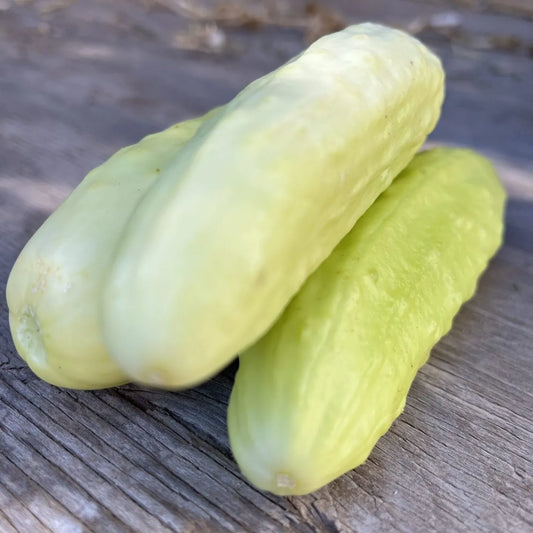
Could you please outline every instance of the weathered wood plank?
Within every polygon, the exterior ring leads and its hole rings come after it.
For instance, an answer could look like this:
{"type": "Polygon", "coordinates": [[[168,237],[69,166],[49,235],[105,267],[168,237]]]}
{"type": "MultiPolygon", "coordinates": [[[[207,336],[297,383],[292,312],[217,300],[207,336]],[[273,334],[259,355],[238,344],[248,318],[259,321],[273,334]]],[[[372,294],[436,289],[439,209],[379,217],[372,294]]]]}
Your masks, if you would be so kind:
{"type": "MultiPolygon", "coordinates": [[[[533,22],[493,14],[460,10],[460,35],[428,27],[420,34],[441,56],[448,74],[447,98],[442,119],[430,142],[464,144],[480,149],[496,162],[509,192],[505,244],[482,278],[476,296],[460,312],[449,335],[441,341],[413,384],[404,413],[380,441],[366,463],[313,495],[283,499],[257,491],[239,473],[229,450],[225,418],[235,365],[201,387],[178,393],[150,390],[134,385],[97,392],[68,391],[45,384],[33,376],[15,352],[9,334],[5,299],[0,299],[0,531],[356,531],[360,532],[491,531],[521,532],[533,530],[533,392],[530,385],[533,372],[533,120],[531,40],[533,22]],[[479,49],[479,45],[514,32],[520,37],[519,47],[479,49]]],[[[191,31],[188,21],[160,8],[148,10],[127,0],[110,3],[86,2],[42,14],[43,0],[0,10],[0,140],[5,148],[0,163],[0,286],[3,291],[10,268],[24,242],[88,170],[125,144],[228,100],[244,84],[282,63],[302,48],[304,29],[223,29],[229,46],[222,54],[193,54],[174,48],[175,33],[191,31]]],[[[398,2],[349,3],[338,0],[322,5],[341,14],[346,22],[370,18],[406,27],[419,16],[426,22],[451,4],[402,0],[398,2]]],[[[299,10],[304,2],[294,2],[292,9],[299,10]]]]}
{"type": "MultiPolygon", "coordinates": [[[[52,524],[54,530],[63,523],[69,514],[89,521],[86,525],[98,529],[108,529],[105,523],[117,531],[124,530],[125,526],[147,530],[158,530],[162,528],[162,523],[154,517],[148,520],[142,512],[145,497],[139,507],[134,501],[140,497],[132,490],[126,497],[123,493],[133,484],[129,479],[121,480],[115,467],[115,477],[108,477],[108,484],[102,483],[102,477],[94,473],[92,466],[84,455],[85,449],[81,444],[74,445],[76,452],[72,452],[63,440],[65,433],[67,439],[74,442],[77,438],[74,433],[69,433],[43,410],[36,407],[22,395],[12,394],[16,390],[7,386],[0,392],[3,403],[7,405],[8,413],[3,422],[5,430],[2,436],[2,448],[9,451],[9,455],[19,468],[23,471],[62,506],[65,510],[57,510],[57,514],[63,518],[58,524],[52,524]],[[97,509],[93,497],[100,505],[97,509]],[[11,393],[8,400],[6,393],[11,393]]],[[[73,524],[67,524],[66,528],[72,528],[73,524]]]]}
{"type": "Polygon", "coordinates": [[[17,530],[15,528],[2,511],[0,511],[0,531],[4,532],[5,533],[16,533],[17,530]]]}
{"type": "MultiPolygon", "coordinates": [[[[16,492],[18,492],[21,485],[21,480],[24,476],[23,471],[15,470],[16,474],[15,483],[15,492],[10,492],[7,486],[9,482],[4,482],[5,484],[0,485],[0,502],[2,506],[2,512],[5,516],[6,528],[9,532],[8,526],[17,531],[44,531],[48,529],[30,510],[17,496],[16,492]]],[[[7,477],[12,466],[5,457],[0,459],[3,475],[7,477]]]]}

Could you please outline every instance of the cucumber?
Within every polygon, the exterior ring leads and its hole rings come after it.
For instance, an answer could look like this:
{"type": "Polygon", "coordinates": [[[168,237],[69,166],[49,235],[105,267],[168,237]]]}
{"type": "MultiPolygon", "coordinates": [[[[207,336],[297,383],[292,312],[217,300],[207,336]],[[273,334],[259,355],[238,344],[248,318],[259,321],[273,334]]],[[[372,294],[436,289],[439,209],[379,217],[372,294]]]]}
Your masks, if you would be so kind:
{"type": "Polygon", "coordinates": [[[118,385],[127,382],[128,378],[109,356],[101,333],[98,305],[103,276],[125,225],[133,209],[148,187],[157,179],[161,172],[178,153],[182,145],[194,135],[203,118],[198,118],[177,124],[161,132],[148,136],[135,145],[122,149],[103,164],[90,172],[69,197],[43,224],[22,250],[11,272],[7,286],[10,328],[17,351],[39,377],[57,386],[80,389],[95,389],[118,385]]]}
{"type": "Polygon", "coordinates": [[[400,31],[373,24],[361,24],[320,39],[295,59],[245,88],[222,112],[203,123],[198,133],[140,201],[121,238],[102,293],[102,325],[109,353],[132,380],[164,388],[185,388],[208,379],[268,329],[306,279],[328,255],[380,193],[410,161],[436,123],[442,105],[444,76],[439,59],[416,39],[400,31]]]}
{"type": "Polygon", "coordinates": [[[270,331],[242,355],[228,409],[228,427],[232,451],[244,475],[257,487],[281,495],[310,493],[364,462],[379,438],[403,410],[409,389],[418,369],[425,363],[433,346],[449,329],[462,303],[472,296],[479,276],[501,243],[503,223],[504,192],[490,162],[473,152],[457,149],[436,149],[419,154],[359,221],[331,255],[308,280],[270,331]]]}

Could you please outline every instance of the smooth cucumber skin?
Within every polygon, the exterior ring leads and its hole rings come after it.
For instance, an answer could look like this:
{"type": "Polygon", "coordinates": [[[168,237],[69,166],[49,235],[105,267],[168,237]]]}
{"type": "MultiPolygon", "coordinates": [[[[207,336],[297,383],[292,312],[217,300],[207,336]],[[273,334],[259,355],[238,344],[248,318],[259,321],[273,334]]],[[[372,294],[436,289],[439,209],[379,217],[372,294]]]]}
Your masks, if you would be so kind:
{"type": "Polygon", "coordinates": [[[122,384],[130,380],[109,356],[101,332],[98,304],[103,275],[126,223],[136,203],[179,151],[182,145],[194,135],[203,118],[199,118],[180,123],[163,131],[146,137],[136,144],[122,149],[103,164],[89,173],[73,192],[44,223],[28,242],[20,254],[10,274],[6,291],[11,332],[17,351],[39,377],[57,386],[80,389],[98,389],[122,384]]]}
{"type": "Polygon", "coordinates": [[[134,381],[165,388],[185,388],[208,379],[268,329],[306,279],[327,256],[379,194],[410,161],[438,120],[443,96],[444,75],[439,60],[417,40],[399,31],[372,24],[362,24],[322,38],[292,61],[248,86],[217,116],[203,124],[195,138],[143,198],[129,222],[119,246],[102,295],[102,320],[106,342],[114,359],[134,381]]]}
{"type": "Polygon", "coordinates": [[[228,409],[228,426],[232,451],[244,475],[257,487],[281,495],[310,493],[364,462],[379,438],[403,410],[409,389],[418,369],[425,363],[433,346],[449,329],[462,303],[473,295],[478,278],[501,243],[503,223],[504,192],[492,167],[486,159],[467,150],[435,149],[419,154],[365,214],[329,257],[308,280],[270,331],[242,355],[228,409]]]}

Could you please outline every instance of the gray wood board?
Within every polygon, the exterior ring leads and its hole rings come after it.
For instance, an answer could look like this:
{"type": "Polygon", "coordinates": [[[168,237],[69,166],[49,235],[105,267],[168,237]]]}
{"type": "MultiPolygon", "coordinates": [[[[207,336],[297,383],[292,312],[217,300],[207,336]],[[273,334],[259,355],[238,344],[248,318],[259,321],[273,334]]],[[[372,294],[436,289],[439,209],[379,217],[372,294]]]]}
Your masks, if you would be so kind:
{"type": "MultiPolygon", "coordinates": [[[[199,388],[177,393],[150,390],[133,385],[103,391],[83,392],[54,388],[35,377],[15,352],[9,333],[5,298],[0,303],[0,531],[361,531],[497,531],[518,532],[533,531],[533,325],[533,97],[533,22],[500,14],[457,11],[461,32],[429,27],[419,35],[440,54],[448,74],[447,93],[442,119],[429,142],[473,146],[493,159],[509,192],[505,243],[480,281],[478,293],[458,314],[451,333],[440,342],[413,384],[405,411],[380,441],[366,463],[316,493],[303,497],[279,498],[254,489],[239,473],[228,446],[225,415],[236,364],[199,388]],[[521,35],[517,46],[502,46],[502,36],[521,35]]],[[[179,50],[191,29],[189,21],[166,9],[122,0],[111,3],[88,1],[65,7],[59,2],[2,3],[0,14],[0,284],[2,291],[15,258],[27,239],[87,172],[119,148],[185,118],[227,101],[245,84],[282,63],[303,48],[302,30],[267,25],[258,29],[240,27],[224,30],[227,46],[220,54],[179,50]]],[[[329,2],[348,23],[369,18],[405,27],[417,17],[429,20],[449,6],[404,1],[364,3],[329,2]]]]}

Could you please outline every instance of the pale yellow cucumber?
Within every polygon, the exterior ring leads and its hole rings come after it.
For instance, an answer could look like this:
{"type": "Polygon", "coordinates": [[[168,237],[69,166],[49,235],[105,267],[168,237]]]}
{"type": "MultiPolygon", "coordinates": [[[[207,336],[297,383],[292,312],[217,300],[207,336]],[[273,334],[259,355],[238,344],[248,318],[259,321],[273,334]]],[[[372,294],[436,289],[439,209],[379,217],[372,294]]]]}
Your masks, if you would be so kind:
{"type": "Polygon", "coordinates": [[[190,386],[209,378],[267,330],[305,280],[327,256],[379,194],[408,163],[438,120],[443,96],[443,73],[439,60],[416,39],[400,31],[373,24],[361,24],[320,39],[292,61],[248,86],[218,115],[202,124],[199,133],[142,199],[129,222],[119,244],[102,296],[103,325],[106,342],[113,358],[132,380],[160,387],[175,388],[190,386]]]}
{"type": "Polygon", "coordinates": [[[403,409],[408,391],[417,371],[426,361],[432,347],[451,327],[452,319],[463,302],[472,296],[479,276],[501,243],[503,222],[504,192],[489,162],[473,152],[456,149],[437,149],[419,154],[365,214],[330,256],[308,280],[270,331],[242,355],[228,410],[229,435],[232,451],[244,475],[259,488],[283,495],[308,493],[317,489],[365,461],[377,441],[403,409]]]}
{"type": "Polygon", "coordinates": [[[138,200],[180,150],[181,146],[195,134],[203,118],[187,121],[145,138],[138,143],[120,150],[102,165],[91,171],[70,196],[45,222],[25,246],[12,269],[7,286],[10,327],[17,351],[39,377],[58,386],[82,389],[94,389],[118,385],[129,380],[109,356],[103,341],[98,314],[98,302],[104,273],[119,239],[124,226],[138,200]]]}

